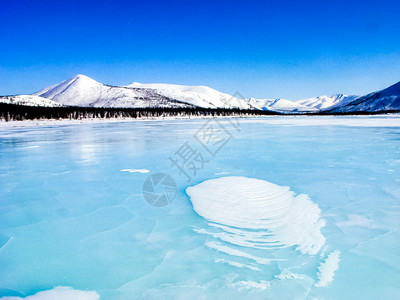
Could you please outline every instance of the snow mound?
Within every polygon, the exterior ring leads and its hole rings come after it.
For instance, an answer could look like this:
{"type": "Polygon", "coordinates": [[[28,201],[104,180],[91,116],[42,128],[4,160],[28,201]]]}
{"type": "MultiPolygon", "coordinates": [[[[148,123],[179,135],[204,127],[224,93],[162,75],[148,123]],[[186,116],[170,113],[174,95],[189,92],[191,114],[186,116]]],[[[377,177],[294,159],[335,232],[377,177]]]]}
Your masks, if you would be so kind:
{"type": "Polygon", "coordinates": [[[304,254],[317,254],[326,241],[320,229],[325,225],[325,221],[320,218],[320,208],[308,198],[306,194],[295,195],[289,187],[281,186],[266,181],[244,177],[224,177],[205,181],[195,186],[186,188],[186,192],[190,197],[194,210],[201,216],[210,221],[210,225],[217,227],[223,232],[213,235],[232,244],[260,249],[266,249],[295,246],[297,250],[304,254]]]}
{"type": "Polygon", "coordinates": [[[54,288],[50,290],[42,291],[30,296],[24,297],[4,297],[0,298],[2,300],[23,300],[21,299],[30,300],[87,300],[96,300],[101,298],[95,291],[87,291],[75,290],[70,287],[59,286],[54,288]]]}

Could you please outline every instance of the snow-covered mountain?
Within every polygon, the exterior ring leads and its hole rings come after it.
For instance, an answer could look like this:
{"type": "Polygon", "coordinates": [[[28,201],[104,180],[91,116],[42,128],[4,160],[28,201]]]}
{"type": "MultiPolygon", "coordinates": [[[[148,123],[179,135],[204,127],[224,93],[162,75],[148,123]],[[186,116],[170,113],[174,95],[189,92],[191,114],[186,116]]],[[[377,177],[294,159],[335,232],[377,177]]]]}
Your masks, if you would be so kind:
{"type": "Polygon", "coordinates": [[[360,96],[352,95],[334,94],[336,95],[328,96],[322,96],[306,99],[296,101],[296,103],[300,104],[313,109],[320,110],[324,110],[333,108],[338,106],[339,105],[345,105],[351,102],[360,96]]]}
{"type": "Polygon", "coordinates": [[[113,86],[105,85],[83,75],[78,75],[70,79],[42,90],[34,94],[66,105],[77,106],[104,107],[193,107],[220,108],[249,108],[251,107],[246,100],[242,100],[229,95],[204,86],[186,86],[163,84],[142,84],[136,83],[126,86],[113,86]]]}
{"type": "Polygon", "coordinates": [[[78,75],[70,79],[44,89],[34,94],[57,102],[62,104],[71,106],[102,107],[191,107],[187,103],[183,103],[163,96],[150,89],[140,89],[124,87],[115,87],[102,84],[84,75],[78,75]]]}
{"type": "Polygon", "coordinates": [[[327,109],[330,109],[339,105],[344,105],[349,103],[359,96],[351,96],[340,94],[330,96],[322,96],[294,101],[283,99],[258,99],[250,98],[249,102],[251,105],[260,109],[267,110],[275,111],[284,113],[313,112],[323,111],[327,109]]]}
{"type": "Polygon", "coordinates": [[[400,82],[399,82],[383,90],[371,93],[364,96],[359,97],[348,103],[338,106],[331,110],[333,112],[353,112],[360,111],[373,112],[393,110],[400,110],[400,82]]]}
{"type": "Polygon", "coordinates": [[[33,106],[52,107],[58,107],[63,106],[63,105],[57,102],[41,97],[33,95],[16,95],[14,96],[0,96],[0,103],[15,104],[29,106],[33,106]]]}
{"type": "Polygon", "coordinates": [[[259,109],[279,112],[283,113],[306,112],[313,112],[317,111],[317,110],[298,103],[294,101],[283,99],[260,99],[250,98],[249,103],[253,106],[259,109]]]}
{"type": "Polygon", "coordinates": [[[282,113],[336,112],[400,110],[400,82],[386,89],[363,96],[346,95],[340,94],[329,96],[322,96],[294,101],[283,99],[240,99],[205,86],[188,86],[169,84],[143,84],[135,82],[126,86],[112,86],[103,84],[83,75],[78,75],[72,78],[44,89],[32,95],[6,96],[0,98],[0,102],[42,106],[57,106],[61,105],[91,107],[126,107],[141,108],[152,107],[181,108],[186,107],[256,109],[274,111],[282,113]]]}

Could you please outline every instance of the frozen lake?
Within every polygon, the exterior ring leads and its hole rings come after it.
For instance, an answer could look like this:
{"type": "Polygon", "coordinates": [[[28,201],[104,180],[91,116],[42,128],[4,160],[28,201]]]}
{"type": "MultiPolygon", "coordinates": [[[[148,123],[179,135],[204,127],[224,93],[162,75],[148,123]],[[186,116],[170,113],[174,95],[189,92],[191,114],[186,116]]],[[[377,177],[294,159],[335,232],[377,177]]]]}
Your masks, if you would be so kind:
{"type": "MultiPolygon", "coordinates": [[[[23,297],[60,286],[70,287],[87,299],[132,299],[315,299],[400,299],[400,120],[398,116],[380,117],[275,117],[240,119],[213,119],[142,121],[69,125],[65,124],[15,128],[0,126],[0,296],[14,296],[23,297]]],[[[57,288],[50,293],[71,293],[75,291],[57,288]]]]}

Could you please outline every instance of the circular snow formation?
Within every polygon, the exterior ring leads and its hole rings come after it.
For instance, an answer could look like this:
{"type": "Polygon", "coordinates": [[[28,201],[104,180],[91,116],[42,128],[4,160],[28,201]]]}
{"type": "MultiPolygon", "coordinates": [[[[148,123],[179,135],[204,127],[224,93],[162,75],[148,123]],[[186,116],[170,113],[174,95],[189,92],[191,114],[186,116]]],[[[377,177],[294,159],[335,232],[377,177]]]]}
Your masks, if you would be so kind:
{"type": "Polygon", "coordinates": [[[285,186],[281,186],[262,180],[243,177],[224,177],[205,181],[195,186],[186,188],[187,195],[189,195],[195,211],[201,216],[210,221],[210,225],[220,230],[212,234],[214,237],[236,245],[261,249],[269,249],[294,246],[302,253],[312,255],[317,253],[325,242],[325,238],[321,233],[321,227],[325,226],[325,221],[319,218],[321,211],[317,205],[311,201],[307,195],[303,194],[297,195],[285,186]]]}

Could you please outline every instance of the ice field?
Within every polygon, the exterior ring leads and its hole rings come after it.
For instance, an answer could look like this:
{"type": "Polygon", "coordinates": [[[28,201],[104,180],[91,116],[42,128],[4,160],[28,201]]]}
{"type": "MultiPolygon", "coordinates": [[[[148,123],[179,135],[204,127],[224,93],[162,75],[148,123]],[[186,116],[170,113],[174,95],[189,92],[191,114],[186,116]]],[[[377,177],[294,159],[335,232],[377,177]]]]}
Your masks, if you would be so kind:
{"type": "Polygon", "coordinates": [[[213,299],[400,299],[400,118],[393,115],[368,117],[275,117],[227,119],[160,120],[86,124],[50,123],[43,126],[21,127],[0,126],[0,299],[213,299]]]}

